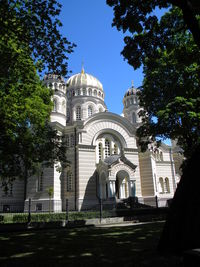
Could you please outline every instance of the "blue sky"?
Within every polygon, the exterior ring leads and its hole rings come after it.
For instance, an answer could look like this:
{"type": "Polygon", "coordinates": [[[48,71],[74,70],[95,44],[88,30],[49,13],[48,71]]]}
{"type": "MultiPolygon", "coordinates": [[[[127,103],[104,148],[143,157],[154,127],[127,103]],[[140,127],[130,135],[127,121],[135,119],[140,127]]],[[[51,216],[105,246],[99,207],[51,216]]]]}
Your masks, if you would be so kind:
{"type": "Polygon", "coordinates": [[[59,2],[63,5],[60,20],[62,21],[63,25],[61,32],[65,36],[71,41],[77,44],[73,54],[69,54],[69,69],[72,70],[72,75],[81,71],[82,61],[84,62],[84,67],[85,71],[99,79],[103,86],[105,93],[105,102],[107,105],[109,111],[119,114],[121,114],[123,109],[122,99],[125,93],[131,85],[132,79],[135,87],[141,86],[143,78],[142,69],[134,71],[134,70],[123,58],[120,54],[124,46],[123,40],[124,35],[111,26],[113,17],[113,9],[106,5],[106,0],[60,0],[59,2]]]}

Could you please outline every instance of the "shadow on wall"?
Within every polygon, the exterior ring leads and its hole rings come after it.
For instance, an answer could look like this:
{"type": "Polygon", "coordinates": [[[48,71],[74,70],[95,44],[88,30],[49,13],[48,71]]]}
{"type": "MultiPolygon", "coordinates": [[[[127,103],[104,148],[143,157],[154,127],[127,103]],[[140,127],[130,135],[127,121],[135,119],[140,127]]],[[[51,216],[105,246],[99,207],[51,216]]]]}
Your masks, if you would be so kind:
{"type": "Polygon", "coordinates": [[[139,202],[137,197],[130,197],[122,199],[118,199],[117,196],[117,192],[114,197],[110,198],[109,199],[107,195],[106,198],[101,199],[101,194],[100,189],[101,191],[99,180],[99,176],[97,172],[98,171],[94,171],[93,175],[90,177],[86,187],[84,196],[82,201],[81,210],[99,210],[100,206],[100,201],[102,200],[103,209],[106,210],[118,210],[122,209],[131,210],[137,208],[147,208],[151,206],[140,203],[139,202]]]}
{"type": "Polygon", "coordinates": [[[81,210],[97,210],[99,206],[99,201],[97,196],[98,188],[98,175],[96,169],[93,174],[89,179],[85,190],[84,196],[82,201],[81,210]]]}

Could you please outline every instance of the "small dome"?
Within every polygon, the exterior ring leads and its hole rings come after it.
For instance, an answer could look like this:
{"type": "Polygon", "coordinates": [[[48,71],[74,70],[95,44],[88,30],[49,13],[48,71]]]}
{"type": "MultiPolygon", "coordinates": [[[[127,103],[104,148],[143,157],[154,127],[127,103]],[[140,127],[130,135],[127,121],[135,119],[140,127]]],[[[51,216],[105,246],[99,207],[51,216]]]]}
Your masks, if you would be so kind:
{"type": "Polygon", "coordinates": [[[93,76],[82,71],[83,72],[74,75],[69,78],[67,82],[67,86],[70,87],[90,87],[99,89],[103,91],[103,87],[101,83],[98,79],[93,76]]]}
{"type": "Polygon", "coordinates": [[[125,97],[133,95],[136,95],[138,91],[138,89],[137,89],[132,86],[132,87],[128,89],[124,96],[125,97]]]}

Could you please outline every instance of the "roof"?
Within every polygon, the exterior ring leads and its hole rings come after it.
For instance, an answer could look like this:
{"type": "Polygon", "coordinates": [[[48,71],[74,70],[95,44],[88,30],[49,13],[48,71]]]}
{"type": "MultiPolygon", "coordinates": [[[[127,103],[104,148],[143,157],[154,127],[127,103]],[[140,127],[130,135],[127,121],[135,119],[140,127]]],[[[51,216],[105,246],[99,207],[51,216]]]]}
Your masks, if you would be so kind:
{"type": "Polygon", "coordinates": [[[101,83],[97,78],[90,74],[88,74],[82,71],[83,72],[74,75],[69,78],[67,82],[68,87],[90,87],[100,89],[102,91],[103,91],[103,87],[101,83]]]}
{"type": "Polygon", "coordinates": [[[104,163],[106,163],[109,167],[113,165],[118,164],[120,161],[132,168],[134,170],[136,169],[137,165],[134,164],[130,161],[123,155],[111,155],[111,156],[106,158],[104,161],[104,163]]]}

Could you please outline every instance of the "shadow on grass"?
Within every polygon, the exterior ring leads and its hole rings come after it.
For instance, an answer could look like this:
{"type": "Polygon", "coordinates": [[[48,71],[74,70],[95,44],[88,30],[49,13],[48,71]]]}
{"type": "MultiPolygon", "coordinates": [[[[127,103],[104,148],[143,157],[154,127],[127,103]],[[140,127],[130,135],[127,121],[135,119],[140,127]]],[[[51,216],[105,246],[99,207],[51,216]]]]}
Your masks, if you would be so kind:
{"type": "Polygon", "coordinates": [[[156,248],[163,225],[162,223],[143,224],[143,225],[121,227],[103,228],[91,228],[63,229],[34,231],[28,232],[8,233],[0,235],[0,243],[1,247],[0,254],[0,266],[75,266],[124,266],[173,266],[181,266],[181,259],[175,256],[161,256],[156,253],[156,248]]]}

